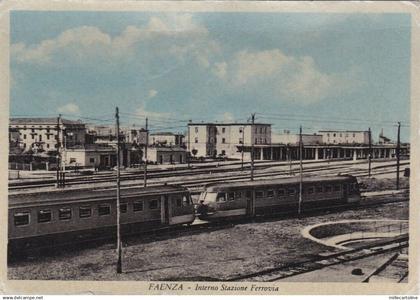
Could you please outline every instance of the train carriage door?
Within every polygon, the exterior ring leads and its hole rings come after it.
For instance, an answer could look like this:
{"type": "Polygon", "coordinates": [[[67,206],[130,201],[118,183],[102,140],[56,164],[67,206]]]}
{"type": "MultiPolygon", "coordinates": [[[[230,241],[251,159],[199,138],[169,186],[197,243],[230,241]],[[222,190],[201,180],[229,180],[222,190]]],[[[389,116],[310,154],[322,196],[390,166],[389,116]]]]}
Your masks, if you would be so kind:
{"type": "Polygon", "coordinates": [[[164,224],[170,224],[170,216],[171,218],[170,211],[170,203],[168,195],[165,195],[161,196],[161,223],[164,224]]]}

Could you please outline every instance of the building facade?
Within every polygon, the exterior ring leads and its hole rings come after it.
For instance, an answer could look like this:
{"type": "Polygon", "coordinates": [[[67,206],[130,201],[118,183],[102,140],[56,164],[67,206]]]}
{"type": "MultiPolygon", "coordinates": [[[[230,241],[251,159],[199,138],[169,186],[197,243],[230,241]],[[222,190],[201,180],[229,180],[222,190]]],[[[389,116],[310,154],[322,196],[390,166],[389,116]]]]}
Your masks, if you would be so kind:
{"type": "Polygon", "coordinates": [[[149,136],[149,145],[155,145],[174,146],[183,146],[184,144],[184,135],[179,133],[165,132],[157,132],[155,133],[150,133],[149,136]]]}
{"type": "Polygon", "coordinates": [[[231,158],[238,158],[242,155],[238,150],[237,145],[250,145],[253,143],[256,145],[271,144],[271,124],[261,123],[249,124],[251,123],[188,123],[188,136],[187,149],[196,157],[214,157],[221,156],[231,158]]]}
{"type": "Polygon", "coordinates": [[[325,144],[337,145],[338,144],[369,144],[369,131],[348,131],[342,130],[344,131],[319,131],[319,134],[322,135],[322,142],[325,144]]]}
{"type": "Polygon", "coordinates": [[[52,151],[57,149],[57,139],[63,147],[72,147],[86,144],[85,143],[86,128],[85,124],[79,121],[74,121],[60,118],[58,121],[57,118],[11,118],[9,126],[9,139],[13,138],[14,142],[25,151],[31,150],[36,152],[41,151],[52,151]]]}
{"type": "MultiPolygon", "coordinates": [[[[284,133],[282,134],[272,134],[272,139],[271,139],[273,144],[295,145],[299,144],[300,136],[301,135],[297,134],[284,133]]],[[[302,140],[303,144],[308,145],[313,145],[322,144],[323,142],[323,136],[319,134],[302,134],[302,140]]]]}
{"type": "MultiPolygon", "coordinates": [[[[186,149],[179,147],[161,147],[157,146],[155,147],[153,146],[148,148],[147,153],[147,161],[159,164],[182,164],[187,162],[187,154],[186,149]]],[[[144,161],[144,155],[143,158],[144,161]]]]}

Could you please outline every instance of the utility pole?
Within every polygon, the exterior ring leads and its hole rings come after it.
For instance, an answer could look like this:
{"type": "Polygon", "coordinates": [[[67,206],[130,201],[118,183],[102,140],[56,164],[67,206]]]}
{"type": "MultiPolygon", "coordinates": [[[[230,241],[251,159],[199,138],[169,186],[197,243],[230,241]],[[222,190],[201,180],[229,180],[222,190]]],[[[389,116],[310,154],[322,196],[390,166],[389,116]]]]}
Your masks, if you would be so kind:
{"type": "Polygon", "coordinates": [[[144,174],[144,187],[148,186],[147,185],[147,165],[148,167],[147,159],[148,141],[149,136],[148,125],[148,118],[146,118],[145,122],[146,136],[145,153],[145,157],[144,174]]]}
{"type": "Polygon", "coordinates": [[[60,158],[61,152],[60,133],[61,114],[59,114],[59,115],[57,118],[57,132],[56,136],[57,152],[56,161],[57,165],[56,172],[56,186],[57,188],[61,186],[60,179],[61,160],[60,158]]]}
{"type": "Polygon", "coordinates": [[[368,161],[368,177],[371,177],[371,166],[372,150],[372,145],[371,132],[371,128],[369,128],[368,131],[369,146],[368,161]]]}
{"type": "MultiPolygon", "coordinates": [[[[252,133],[251,136],[251,181],[255,180],[254,179],[254,138],[252,138],[252,133]]],[[[254,129],[254,135],[255,133],[254,125],[255,123],[255,113],[253,113],[252,116],[252,120],[251,133],[254,129]]]]}
{"type": "Polygon", "coordinates": [[[303,184],[303,167],[302,158],[303,150],[302,131],[302,126],[300,126],[299,137],[299,149],[300,167],[300,172],[299,191],[299,195],[298,212],[299,216],[301,214],[302,206],[303,198],[302,200],[303,184]]]}
{"type": "Polygon", "coordinates": [[[189,120],[189,124],[186,126],[188,126],[187,130],[188,134],[188,145],[187,154],[188,166],[188,170],[190,167],[190,160],[191,156],[190,137],[190,123],[192,123],[192,120],[189,120]]]}
{"type": "Polygon", "coordinates": [[[396,182],[396,189],[399,190],[399,185],[400,167],[400,130],[401,124],[402,123],[398,122],[397,143],[396,154],[397,161],[397,165],[396,182]]]}
{"type": "Polygon", "coordinates": [[[245,170],[244,169],[244,149],[245,145],[244,140],[244,136],[245,126],[243,126],[242,129],[242,144],[241,159],[241,171],[245,170]]]}
{"type": "Polygon", "coordinates": [[[117,264],[117,273],[120,274],[122,273],[122,245],[121,241],[120,222],[120,139],[119,116],[119,110],[117,106],[116,109],[116,125],[117,147],[117,201],[116,205],[117,215],[117,253],[118,257],[117,264]]]}

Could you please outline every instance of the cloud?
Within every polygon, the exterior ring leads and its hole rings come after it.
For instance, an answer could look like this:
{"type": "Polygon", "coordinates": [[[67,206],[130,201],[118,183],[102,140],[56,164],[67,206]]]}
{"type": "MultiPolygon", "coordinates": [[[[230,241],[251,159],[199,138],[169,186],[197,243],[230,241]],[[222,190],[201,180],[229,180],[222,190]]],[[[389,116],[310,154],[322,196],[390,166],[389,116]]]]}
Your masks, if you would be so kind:
{"type": "Polygon", "coordinates": [[[109,63],[115,63],[115,59],[125,60],[136,57],[137,52],[143,47],[143,53],[148,52],[157,55],[167,56],[171,55],[179,59],[188,59],[192,56],[197,64],[204,67],[209,67],[209,56],[218,49],[217,43],[209,38],[207,29],[199,23],[195,22],[191,14],[178,14],[172,15],[168,14],[162,17],[150,17],[148,23],[143,26],[127,26],[119,35],[113,36],[94,26],[84,26],[71,28],[62,32],[54,38],[43,40],[36,44],[28,45],[22,42],[16,43],[11,46],[12,59],[19,63],[33,63],[38,64],[65,63],[66,61],[83,63],[88,61],[100,59],[109,63]]]}
{"type": "Polygon", "coordinates": [[[166,112],[160,112],[152,111],[148,110],[144,104],[141,104],[140,106],[135,112],[136,115],[141,118],[145,118],[147,117],[152,123],[154,119],[155,120],[161,121],[172,116],[172,113],[166,112]]]}
{"type": "MultiPolygon", "coordinates": [[[[245,50],[235,53],[230,61],[226,61],[215,63],[212,68],[212,72],[216,77],[225,82],[233,89],[241,90],[246,89],[250,90],[261,89],[266,89],[271,91],[283,99],[288,100],[299,101],[303,103],[313,103],[346,90],[350,87],[350,80],[343,74],[332,74],[321,71],[312,57],[308,56],[301,57],[286,55],[279,49],[274,49],[256,52],[250,52],[245,50]]],[[[354,69],[348,72],[348,75],[354,75],[354,69]]],[[[356,81],[354,76],[352,76],[351,80],[356,81]]]]}
{"type": "Polygon", "coordinates": [[[148,98],[150,99],[155,97],[158,93],[158,91],[154,89],[150,89],[152,90],[149,90],[148,94],[148,98]]]}
{"type": "Polygon", "coordinates": [[[235,119],[233,114],[229,112],[225,112],[223,115],[223,121],[226,122],[234,122],[235,119]]]}
{"type": "Polygon", "coordinates": [[[78,105],[74,103],[69,103],[62,106],[57,109],[58,112],[61,113],[73,114],[80,113],[80,110],[78,105]]]}

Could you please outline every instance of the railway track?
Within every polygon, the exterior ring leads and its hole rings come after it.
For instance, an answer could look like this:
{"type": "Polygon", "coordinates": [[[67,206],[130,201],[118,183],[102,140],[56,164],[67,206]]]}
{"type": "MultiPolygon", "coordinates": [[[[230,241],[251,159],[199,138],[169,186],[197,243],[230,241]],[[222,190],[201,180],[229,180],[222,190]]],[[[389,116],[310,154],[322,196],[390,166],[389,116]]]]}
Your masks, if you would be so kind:
{"type": "Polygon", "coordinates": [[[278,281],[287,278],[321,269],[327,267],[365,258],[389,252],[397,251],[408,247],[408,235],[403,235],[399,237],[378,243],[373,243],[361,248],[347,250],[323,256],[319,256],[313,259],[308,260],[284,265],[279,267],[275,267],[250,274],[244,274],[229,278],[225,281],[252,281],[269,282],[278,281]]]}
{"type": "MultiPolygon", "coordinates": [[[[208,183],[213,183],[231,181],[245,181],[249,179],[249,174],[237,173],[231,174],[224,174],[223,179],[213,173],[209,176],[196,179],[179,179],[180,175],[168,174],[164,174],[148,176],[149,179],[161,179],[165,178],[168,180],[162,181],[149,181],[149,185],[170,184],[179,184],[194,190],[193,192],[208,183]]],[[[310,175],[315,173],[328,171],[326,175],[335,173],[331,172],[339,170],[343,174],[347,173],[357,176],[367,176],[367,170],[355,170],[351,168],[342,168],[348,165],[348,163],[323,166],[305,167],[305,175],[310,175]]],[[[290,170],[267,171],[261,170],[253,176],[260,179],[267,178],[272,178],[290,176],[290,170]]],[[[54,186],[50,183],[36,185],[32,184],[28,186],[13,186],[9,187],[9,191],[16,190],[21,190],[54,186]]],[[[376,172],[379,170],[389,168],[393,168],[397,164],[389,164],[391,165],[376,166],[372,168],[372,175],[392,173],[394,171],[382,172],[376,172]]],[[[69,186],[104,183],[105,182],[110,182],[108,179],[99,181],[95,180],[91,181],[75,182],[68,183],[69,186]]],[[[133,181],[133,178],[124,179],[121,184],[123,188],[136,186],[136,183],[128,182],[128,180],[133,181]]],[[[97,188],[114,188],[115,184],[104,186],[97,188]]],[[[215,173],[226,172],[226,170],[219,170],[215,173]]],[[[292,168],[292,172],[298,170],[292,168]]],[[[192,174],[196,176],[201,174],[192,174]]],[[[401,165],[408,164],[408,162],[401,165]]],[[[205,172],[208,174],[209,170],[205,172]]]]}

